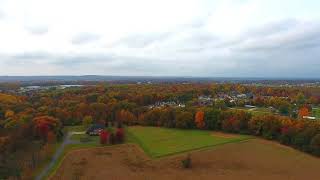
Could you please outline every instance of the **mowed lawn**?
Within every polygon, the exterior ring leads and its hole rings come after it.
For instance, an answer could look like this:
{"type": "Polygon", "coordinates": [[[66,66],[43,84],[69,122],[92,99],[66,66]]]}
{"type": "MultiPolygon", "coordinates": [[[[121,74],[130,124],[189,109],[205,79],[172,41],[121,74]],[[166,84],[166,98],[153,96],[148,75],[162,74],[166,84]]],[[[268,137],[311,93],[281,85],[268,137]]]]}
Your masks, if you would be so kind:
{"type": "Polygon", "coordinates": [[[127,128],[128,137],[129,141],[139,144],[148,155],[154,158],[159,157],[170,155],[182,152],[204,148],[229,143],[242,141],[251,138],[250,136],[240,135],[227,136],[219,135],[214,135],[213,131],[197,130],[187,130],[166,128],[156,127],[149,127],[136,126],[127,128]]]}
{"type": "Polygon", "coordinates": [[[314,116],[318,119],[320,119],[320,108],[319,107],[317,108],[313,108],[312,111],[313,116],[314,116]]]}

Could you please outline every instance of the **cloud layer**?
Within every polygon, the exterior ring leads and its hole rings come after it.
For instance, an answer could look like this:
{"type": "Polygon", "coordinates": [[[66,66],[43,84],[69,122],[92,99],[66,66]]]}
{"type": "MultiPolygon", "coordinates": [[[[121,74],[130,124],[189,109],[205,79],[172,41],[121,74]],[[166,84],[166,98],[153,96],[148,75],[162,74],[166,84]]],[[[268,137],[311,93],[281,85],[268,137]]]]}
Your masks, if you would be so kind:
{"type": "Polygon", "coordinates": [[[284,0],[280,2],[275,0],[220,0],[212,1],[208,0],[174,1],[165,0],[159,1],[140,0],[134,1],[92,1],[88,2],[71,0],[66,2],[61,0],[52,1],[42,0],[31,0],[27,2],[23,2],[16,0],[0,0],[0,75],[83,75],[87,74],[110,75],[193,76],[252,77],[320,77],[320,13],[316,7],[320,7],[320,3],[316,1],[306,1],[302,4],[299,0],[284,0]]]}

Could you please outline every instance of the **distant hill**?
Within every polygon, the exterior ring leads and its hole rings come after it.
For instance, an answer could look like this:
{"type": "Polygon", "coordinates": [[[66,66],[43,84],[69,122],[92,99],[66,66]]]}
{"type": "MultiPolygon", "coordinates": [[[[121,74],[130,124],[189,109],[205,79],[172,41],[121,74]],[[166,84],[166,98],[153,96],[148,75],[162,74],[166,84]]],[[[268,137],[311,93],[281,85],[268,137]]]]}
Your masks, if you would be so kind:
{"type": "Polygon", "coordinates": [[[249,83],[253,83],[274,84],[272,83],[281,84],[286,84],[286,83],[290,84],[305,83],[307,82],[312,83],[319,82],[320,79],[313,78],[263,78],[257,77],[259,78],[251,77],[185,77],[163,76],[111,76],[89,75],[82,76],[0,76],[0,83],[8,82],[33,83],[58,82],[57,83],[65,82],[73,84],[77,82],[120,82],[124,83],[133,82],[151,82],[155,83],[162,82],[188,82],[192,83],[203,82],[222,82],[249,83]]]}

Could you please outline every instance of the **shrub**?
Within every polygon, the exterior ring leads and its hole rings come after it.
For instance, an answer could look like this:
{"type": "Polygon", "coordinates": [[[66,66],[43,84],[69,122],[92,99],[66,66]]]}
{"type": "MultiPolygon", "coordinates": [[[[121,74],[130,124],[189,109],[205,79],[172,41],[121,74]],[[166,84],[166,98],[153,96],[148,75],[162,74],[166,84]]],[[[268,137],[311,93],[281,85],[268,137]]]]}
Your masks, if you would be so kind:
{"type": "Polygon", "coordinates": [[[264,137],[268,139],[278,139],[278,138],[280,135],[281,127],[281,123],[278,118],[280,118],[279,117],[272,115],[266,115],[268,116],[263,116],[263,125],[262,132],[263,137],[264,137]],[[268,136],[265,136],[266,135],[268,136]]]}
{"type": "Polygon", "coordinates": [[[312,153],[318,156],[320,156],[320,134],[318,134],[312,138],[310,145],[310,147],[312,151],[312,153]]]}
{"type": "Polygon", "coordinates": [[[110,144],[115,144],[116,142],[116,137],[114,133],[112,133],[114,132],[110,133],[109,140],[110,144]]]}
{"type": "Polygon", "coordinates": [[[182,167],[188,169],[186,168],[191,168],[191,162],[192,164],[191,155],[189,154],[186,156],[187,157],[181,160],[182,166],[182,167]]]}
{"type": "Polygon", "coordinates": [[[102,132],[101,130],[100,137],[100,143],[103,144],[107,144],[108,140],[108,138],[109,136],[107,131],[103,130],[102,132]]]}
{"type": "Polygon", "coordinates": [[[296,128],[292,127],[285,126],[281,128],[281,134],[279,138],[280,143],[287,145],[292,144],[293,138],[296,133],[296,128]]]}
{"type": "Polygon", "coordinates": [[[124,141],[124,129],[122,128],[118,128],[116,131],[116,142],[119,143],[123,143],[124,141]]]}

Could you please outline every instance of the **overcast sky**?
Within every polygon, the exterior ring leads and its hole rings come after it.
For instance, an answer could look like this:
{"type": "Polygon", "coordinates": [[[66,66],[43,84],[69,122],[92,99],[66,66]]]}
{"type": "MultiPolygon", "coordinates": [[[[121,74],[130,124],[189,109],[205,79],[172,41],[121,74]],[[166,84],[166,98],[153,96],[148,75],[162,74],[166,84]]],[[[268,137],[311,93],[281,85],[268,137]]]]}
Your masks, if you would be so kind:
{"type": "Polygon", "coordinates": [[[131,75],[164,76],[196,76],[229,77],[320,77],[320,0],[166,0],[0,0],[0,75],[131,75]]]}

